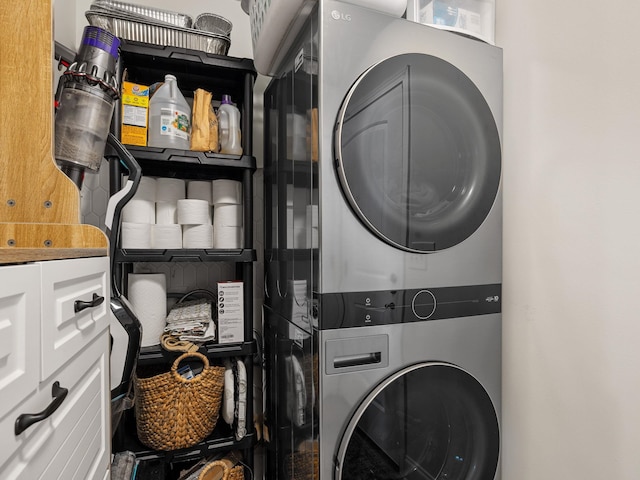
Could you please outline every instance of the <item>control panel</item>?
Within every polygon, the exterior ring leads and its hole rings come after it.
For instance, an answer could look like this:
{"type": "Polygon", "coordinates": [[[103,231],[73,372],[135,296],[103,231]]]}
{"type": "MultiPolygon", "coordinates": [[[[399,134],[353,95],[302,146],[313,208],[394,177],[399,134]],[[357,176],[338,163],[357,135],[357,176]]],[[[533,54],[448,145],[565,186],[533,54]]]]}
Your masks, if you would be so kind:
{"type": "Polygon", "coordinates": [[[482,285],[368,292],[356,292],[321,294],[317,296],[318,304],[318,325],[320,329],[346,328],[445,319],[497,313],[501,313],[501,284],[482,285]]]}

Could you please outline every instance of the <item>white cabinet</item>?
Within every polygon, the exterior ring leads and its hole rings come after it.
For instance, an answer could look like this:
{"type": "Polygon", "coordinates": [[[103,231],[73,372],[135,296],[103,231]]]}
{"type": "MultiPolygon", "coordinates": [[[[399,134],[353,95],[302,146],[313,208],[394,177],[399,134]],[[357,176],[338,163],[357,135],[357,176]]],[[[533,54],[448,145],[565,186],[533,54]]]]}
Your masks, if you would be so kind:
{"type": "MultiPolygon", "coordinates": [[[[0,399],[0,418],[3,418],[37,388],[39,379],[40,349],[40,335],[39,326],[40,316],[39,265],[21,265],[0,268],[0,399]]],[[[0,465],[5,452],[0,449],[0,465]]]]}
{"type": "Polygon", "coordinates": [[[42,309],[41,328],[42,336],[48,340],[42,343],[42,357],[41,380],[45,380],[72,356],[108,327],[109,323],[108,309],[109,305],[107,285],[108,279],[107,271],[103,267],[107,264],[103,257],[75,260],[64,260],[41,263],[42,275],[42,309]]]}
{"type": "Polygon", "coordinates": [[[0,446],[0,478],[8,480],[37,479],[86,480],[107,478],[110,458],[109,331],[109,300],[108,259],[104,257],[40,262],[0,268],[0,446]]]}

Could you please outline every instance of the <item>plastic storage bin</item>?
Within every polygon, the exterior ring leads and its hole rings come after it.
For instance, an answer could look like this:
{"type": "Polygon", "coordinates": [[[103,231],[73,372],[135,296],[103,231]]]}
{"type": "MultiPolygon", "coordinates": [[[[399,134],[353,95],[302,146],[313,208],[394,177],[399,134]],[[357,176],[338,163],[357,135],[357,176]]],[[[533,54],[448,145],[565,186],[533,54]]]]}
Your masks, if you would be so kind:
{"type": "Polygon", "coordinates": [[[495,0],[408,0],[407,19],[439,28],[449,30],[476,38],[493,45],[495,44],[495,0]]]}

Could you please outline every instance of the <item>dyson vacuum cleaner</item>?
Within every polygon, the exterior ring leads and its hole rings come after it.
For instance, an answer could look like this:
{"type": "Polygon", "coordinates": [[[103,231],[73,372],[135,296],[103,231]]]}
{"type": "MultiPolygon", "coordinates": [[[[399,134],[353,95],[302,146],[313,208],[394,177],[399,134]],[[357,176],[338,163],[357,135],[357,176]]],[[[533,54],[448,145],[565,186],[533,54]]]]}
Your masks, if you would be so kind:
{"type": "Polygon", "coordinates": [[[123,163],[129,173],[127,181],[121,190],[111,197],[108,203],[105,222],[109,244],[110,266],[112,276],[110,305],[112,314],[111,325],[112,346],[111,365],[111,408],[114,433],[123,411],[132,405],[131,394],[132,379],[141,345],[142,327],[130,304],[118,289],[115,277],[114,258],[119,239],[120,219],[123,206],[132,198],[138,187],[142,174],[140,166],[124,146],[109,132],[115,104],[120,94],[116,73],[116,68],[120,40],[109,32],[94,26],[86,26],[84,31],[79,50],[72,62],[61,58],[72,53],[63,48],[56,52],[62,65],[68,65],[67,70],[63,73],[56,97],[55,136],[55,159],[60,168],[81,190],[86,170],[98,172],[103,158],[123,163]]]}

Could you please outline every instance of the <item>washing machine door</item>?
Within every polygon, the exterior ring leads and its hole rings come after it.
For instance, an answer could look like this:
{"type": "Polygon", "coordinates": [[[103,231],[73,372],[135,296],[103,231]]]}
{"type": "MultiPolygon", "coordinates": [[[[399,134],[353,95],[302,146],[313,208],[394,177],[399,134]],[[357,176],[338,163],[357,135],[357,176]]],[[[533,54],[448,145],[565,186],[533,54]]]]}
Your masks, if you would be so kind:
{"type": "Polygon", "coordinates": [[[497,416],[489,395],[475,378],[456,366],[440,363],[424,363],[405,368],[376,387],[359,407],[345,430],[336,458],[336,480],[394,480],[398,479],[419,480],[494,480],[497,469],[500,439],[497,416]]]}
{"type": "Polygon", "coordinates": [[[445,249],[463,241],[476,231],[490,212],[498,191],[501,172],[501,149],[498,129],[490,108],[476,85],[459,69],[442,59],[424,54],[413,53],[396,56],[378,63],[361,75],[351,88],[340,109],[335,132],[334,145],[339,179],[345,196],[356,214],[368,229],[384,241],[398,248],[413,252],[428,252],[445,249]]]}

